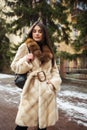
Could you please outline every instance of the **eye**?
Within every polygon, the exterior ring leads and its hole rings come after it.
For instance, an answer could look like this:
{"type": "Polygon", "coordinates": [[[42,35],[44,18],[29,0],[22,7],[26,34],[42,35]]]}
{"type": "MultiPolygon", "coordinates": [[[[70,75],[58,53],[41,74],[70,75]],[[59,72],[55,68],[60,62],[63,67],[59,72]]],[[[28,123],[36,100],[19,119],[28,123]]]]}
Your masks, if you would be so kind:
{"type": "Polygon", "coordinates": [[[34,28],[32,32],[35,33],[36,33],[36,30],[34,28]]]}
{"type": "Polygon", "coordinates": [[[39,33],[43,33],[42,32],[41,28],[40,30],[38,30],[39,33]]]}

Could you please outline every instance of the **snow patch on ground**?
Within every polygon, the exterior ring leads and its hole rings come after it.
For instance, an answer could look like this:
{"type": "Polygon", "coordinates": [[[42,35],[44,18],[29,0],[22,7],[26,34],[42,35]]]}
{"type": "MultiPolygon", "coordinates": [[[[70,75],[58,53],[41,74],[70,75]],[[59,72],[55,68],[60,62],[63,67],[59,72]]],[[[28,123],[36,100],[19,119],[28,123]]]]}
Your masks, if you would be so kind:
{"type": "Polygon", "coordinates": [[[68,115],[75,121],[79,124],[81,124],[87,127],[87,104],[79,101],[79,99],[85,100],[86,103],[87,101],[87,94],[85,93],[73,91],[69,91],[65,90],[63,92],[62,90],[59,94],[59,98],[57,98],[57,102],[59,105],[57,106],[61,107],[59,108],[66,112],[67,116],[68,115]],[[78,99],[78,102],[74,102],[75,97],[76,98],[78,99]],[[72,98],[72,101],[68,101],[69,98],[72,98]]]}
{"type": "Polygon", "coordinates": [[[2,79],[6,78],[10,78],[14,77],[14,75],[2,74],[0,74],[0,79],[4,78],[2,79]]]}
{"type": "Polygon", "coordinates": [[[18,105],[19,103],[22,90],[15,86],[13,87],[9,84],[6,85],[2,86],[4,85],[0,85],[0,94],[1,92],[0,96],[1,98],[0,99],[2,99],[2,101],[8,103],[10,105],[18,105]],[[1,94],[3,93],[3,92],[4,90],[4,96],[3,98],[1,94]]]}
{"type": "Polygon", "coordinates": [[[63,90],[65,91],[61,91],[61,94],[60,92],[59,96],[63,96],[64,94],[64,97],[72,97],[82,99],[87,99],[87,94],[85,93],[73,91],[63,90]]]}

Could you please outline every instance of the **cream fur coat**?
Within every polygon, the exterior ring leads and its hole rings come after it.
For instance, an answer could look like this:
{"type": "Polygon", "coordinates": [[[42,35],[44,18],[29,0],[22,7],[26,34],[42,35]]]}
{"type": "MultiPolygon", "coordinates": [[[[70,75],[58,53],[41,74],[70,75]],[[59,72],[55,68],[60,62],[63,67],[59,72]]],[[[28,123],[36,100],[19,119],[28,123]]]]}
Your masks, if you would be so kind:
{"type": "MultiPolygon", "coordinates": [[[[61,80],[56,63],[55,64],[53,68],[52,65],[52,55],[47,46],[44,47],[42,53],[37,43],[30,39],[28,39],[26,43],[24,43],[20,46],[14,59],[11,65],[11,69],[16,73],[22,74],[28,72],[27,79],[22,92],[19,106],[18,111],[16,118],[16,124],[22,126],[27,126],[31,127],[38,126],[38,124],[40,128],[44,128],[55,124],[58,119],[58,110],[57,106],[56,101],[57,92],[60,90],[60,86],[61,80]],[[35,56],[33,61],[28,63],[26,60],[26,56],[29,52],[28,51],[27,45],[35,56]],[[37,76],[37,73],[41,71],[44,71],[46,76],[46,80],[42,82],[40,82],[37,76]],[[50,80],[54,87],[54,90],[52,90],[47,82],[47,80],[50,80]]],[[[43,77],[44,76],[40,77],[43,78],[43,77]]]]}

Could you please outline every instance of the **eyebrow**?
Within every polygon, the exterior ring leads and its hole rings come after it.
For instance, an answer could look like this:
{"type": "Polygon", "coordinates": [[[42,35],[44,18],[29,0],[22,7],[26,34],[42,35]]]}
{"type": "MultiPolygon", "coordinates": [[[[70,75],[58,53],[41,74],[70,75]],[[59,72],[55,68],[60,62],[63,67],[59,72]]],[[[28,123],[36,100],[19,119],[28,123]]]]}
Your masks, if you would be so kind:
{"type": "MultiPolygon", "coordinates": [[[[37,30],[42,32],[44,31],[42,29],[37,30]]],[[[32,31],[36,31],[37,29],[33,29],[32,31]]]]}

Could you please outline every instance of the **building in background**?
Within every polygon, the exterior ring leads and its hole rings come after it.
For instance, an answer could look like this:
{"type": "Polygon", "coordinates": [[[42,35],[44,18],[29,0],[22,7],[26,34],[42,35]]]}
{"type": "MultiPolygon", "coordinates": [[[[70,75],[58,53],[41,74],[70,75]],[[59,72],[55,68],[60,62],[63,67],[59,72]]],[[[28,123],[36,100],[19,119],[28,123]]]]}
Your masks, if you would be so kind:
{"type": "MultiPolygon", "coordinates": [[[[62,78],[66,78],[67,76],[71,76],[72,74],[72,78],[74,76],[76,78],[87,79],[87,53],[86,55],[85,51],[87,51],[87,37],[82,47],[81,46],[81,50],[77,52],[76,51],[72,46],[72,44],[67,45],[63,42],[60,44],[56,46],[58,46],[57,49],[58,52],[64,51],[71,54],[77,54],[80,56],[72,60],[66,59],[60,59],[60,73],[62,78]],[[84,52],[83,54],[82,51],[84,51],[84,52]]],[[[71,22],[75,24],[77,21],[77,15],[83,12],[83,1],[81,0],[77,1],[79,0],[77,0],[74,6],[72,14],[70,14],[68,18],[69,22],[71,22]]],[[[80,33],[75,27],[74,29],[71,25],[71,30],[72,30],[71,34],[70,34],[73,41],[75,41],[77,37],[77,35],[78,37],[80,33]]]]}

